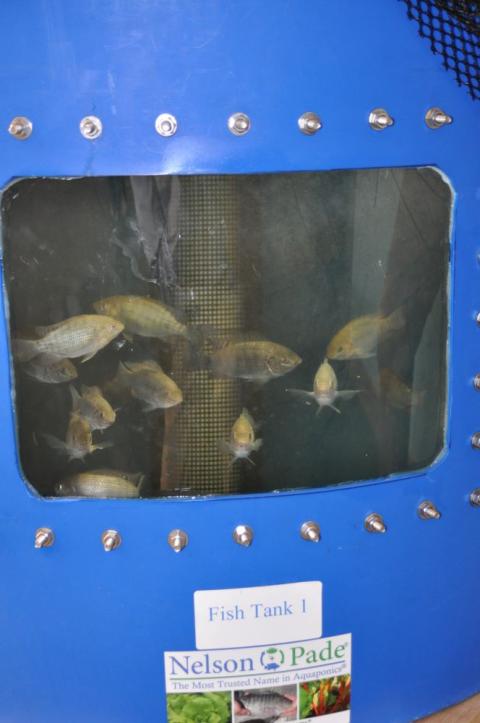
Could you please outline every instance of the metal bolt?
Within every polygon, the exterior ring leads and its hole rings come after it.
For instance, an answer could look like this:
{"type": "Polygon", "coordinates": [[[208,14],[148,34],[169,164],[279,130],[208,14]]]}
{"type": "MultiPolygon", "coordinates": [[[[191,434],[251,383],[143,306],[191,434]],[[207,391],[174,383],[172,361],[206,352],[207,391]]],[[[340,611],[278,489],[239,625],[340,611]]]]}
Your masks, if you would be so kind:
{"type": "Polygon", "coordinates": [[[480,449],[480,432],[476,432],[472,435],[471,439],[471,443],[472,447],[476,449],[480,449]]]}
{"type": "Polygon", "coordinates": [[[13,118],[8,127],[8,132],[14,137],[19,140],[24,140],[28,138],[31,134],[33,129],[33,125],[31,121],[27,118],[22,116],[18,116],[13,118]]]}
{"type": "Polygon", "coordinates": [[[169,533],[168,538],[168,543],[174,551],[174,552],[179,553],[185,548],[188,543],[188,536],[183,530],[179,529],[174,529],[169,533]]]}
{"type": "Polygon", "coordinates": [[[450,124],[453,122],[453,118],[441,109],[437,107],[431,107],[427,112],[425,116],[425,121],[427,125],[430,129],[437,129],[450,124]]]}
{"type": "Polygon", "coordinates": [[[387,529],[382,516],[377,513],[372,513],[365,518],[364,525],[366,530],[371,533],[385,533],[387,529]]]}
{"type": "Polygon", "coordinates": [[[426,520],[439,519],[441,516],[441,514],[435,505],[430,501],[426,500],[421,502],[417,509],[418,514],[420,518],[426,520]]]}
{"type": "Polygon", "coordinates": [[[322,127],[322,123],[319,117],[316,113],[312,112],[306,112],[299,117],[298,121],[298,125],[301,132],[308,135],[312,135],[316,133],[322,127]]]}
{"type": "Polygon", "coordinates": [[[478,374],[476,374],[473,380],[473,385],[475,389],[480,391],[480,373],[478,374]]]}
{"type": "Polygon", "coordinates": [[[228,119],[228,128],[234,135],[241,136],[246,134],[250,130],[251,124],[250,118],[246,114],[242,113],[233,113],[228,119]]]}
{"type": "Polygon", "coordinates": [[[477,488],[471,492],[469,499],[472,506],[476,507],[480,507],[480,488],[477,488]]]}
{"type": "Polygon", "coordinates": [[[233,538],[236,543],[245,547],[249,547],[253,540],[253,530],[249,526],[245,525],[238,525],[233,532],[233,538]]]}
{"type": "Polygon", "coordinates": [[[155,121],[155,129],[161,136],[165,137],[169,137],[174,135],[177,131],[178,126],[177,119],[172,115],[168,113],[163,113],[158,116],[155,121]]]}
{"type": "Polygon", "coordinates": [[[37,529],[35,533],[34,544],[35,549],[38,549],[50,547],[53,545],[55,538],[53,531],[49,528],[42,527],[37,529]]]}
{"type": "Polygon", "coordinates": [[[369,121],[370,127],[374,130],[379,131],[384,130],[390,126],[392,126],[394,122],[393,118],[390,115],[385,109],[379,108],[375,108],[369,115],[369,121]]]}
{"type": "Polygon", "coordinates": [[[103,126],[101,121],[98,117],[94,116],[87,116],[81,120],[79,125],[81,134],[85,138],[89,140],[93,140],[97,138],[102,134],[103,126]]]}
{"type": "Polygon", "coordinates": [[[307,541],[314,542],[319,542],[321,537],[321,533],[319,525],[313,521],[310,521],[303,523],[300,529],[300,534],[303,539],[307,541]]]}
{"type": "Polygon", "coordinates": [[[122,541],[121,535],[116,530],[108,529],[103,532],[101,538],[102,543],[105,551],[109,552],[119,547],[122,541]]]}

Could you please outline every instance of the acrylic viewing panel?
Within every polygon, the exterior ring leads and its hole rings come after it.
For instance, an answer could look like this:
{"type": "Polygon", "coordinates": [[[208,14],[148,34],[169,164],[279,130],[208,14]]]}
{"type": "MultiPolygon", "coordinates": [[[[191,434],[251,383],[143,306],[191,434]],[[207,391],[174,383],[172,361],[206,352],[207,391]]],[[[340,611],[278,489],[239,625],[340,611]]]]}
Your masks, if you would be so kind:
{"type": "Polygon", "coordinates": [[[451,189],[433,168],[255,175],[28,179],[13,183],[2,195],[2,221],[5,279],[9,314],[20,464],[27,480],[42,496],[139,497],[235,493],[314,487],[374,478],[428,466],[443,447],[446,391],[447,299],[451,189]]]}

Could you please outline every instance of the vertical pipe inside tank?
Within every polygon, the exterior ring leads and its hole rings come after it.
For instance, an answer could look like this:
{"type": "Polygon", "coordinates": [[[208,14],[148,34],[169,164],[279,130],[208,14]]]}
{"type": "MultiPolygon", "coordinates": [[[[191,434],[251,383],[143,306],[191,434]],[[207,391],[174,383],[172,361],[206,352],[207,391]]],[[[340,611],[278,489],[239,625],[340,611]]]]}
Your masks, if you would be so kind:
{"type": "MultiPolygon", "coordinates": [[[[179,213],[179,243],[177,247],[177,291],[174,305],[185,308],[188,323],[197,329],[199,338],[210,335],[211,330],[215,330],[215,337],[219,341],[241,331],[244,325],[244,291],[240,281],[237,235],[238,224],[236,182],[234,177],[215,176],[191,177],[181,178],[181,199],[179,213]]],[[[240,382],[236,380],[214,378],[206,366],[207,343],[201,343],[200,355],[197,342],[186,344],[175,351],[172,367],[172,375],[183,390],[184,402],[178,407],[167,410],[160,486],[164,492],[183,489],[188,494],[217,494],[234,492],[239,489],[240,479],[238,466],[233,464],[231,458],[219,449],[219,443],[229,438],[232,425],[241,408],[240,382]]]]}

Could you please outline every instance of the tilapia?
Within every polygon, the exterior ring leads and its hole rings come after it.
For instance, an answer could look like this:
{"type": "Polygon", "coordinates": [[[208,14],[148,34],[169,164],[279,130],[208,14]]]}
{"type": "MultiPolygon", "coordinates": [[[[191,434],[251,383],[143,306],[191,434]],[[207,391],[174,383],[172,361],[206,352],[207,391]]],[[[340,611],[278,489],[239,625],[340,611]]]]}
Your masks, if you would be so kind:
{"type": "Polygon", "coordinates": [[[36,327],[37,339],[18,338],[13,340],[13,349],[14,355],[19,362],[28,361],[43,352],[60,359],[82,357],[82,362],[87,361],[119,334],[124,328],[123,324],[116,319],[107,316],[95,315],[80,315],[71,317],[57,324],[44,327],[36,327]]]}
{"type": "Polygon", "coordinates": [[[87,420],[80,414],[73,412],[70,416],[65,442],[50,434],[42,434],[49,445],[55,450],[67,455],[70,461],[76,459],[83,460],[85,456],[90,454],[97,450],[105,449],[112,446],[112,442],[105,442],[101,444],[94,444],[92,437],[92,430],[87,420]]]}
{"type": "Polygon", "coordinates": [[[23,364],[22,368],[25,373],[38,381],[53,384],[71,381],[78,376],[77,370],[72,362],[68,359],[60,359],[48,354],[42,353],[27,362],[23,364]]]}
{"type": "Polygon", "coordinates": [[[387,402],[395,408],[405,410],[419,406],[423,403],[425,395],[425,390],[420,391],[416,391],[411,388],[399,377],[390,369],[383,367],[380,371],[380,386],[387,402]]]}
{"type": "Polygon", "coordinates": [[[369,358],[375,356],[379,341],[405,326],[405,320],[403,309],[399,308],[387,317],[377,314],[365,315],[352,320],[336,333],[328,345],[326,355],[328,359],[344,360],[369,358]]]}
{"type": "Polygon", "coordinates": [[[336,400],[341,398],[348,399],[361,392],[361,390],[347,390],[339,391],[337,378],[334,370],[326,358],[318,369],[314,378],[313,391],[311,392],[305,390],[295,389],[287,389],[286,391],[294,394],[307,400],[314,400],[318,405],[317,414],[321,412],[323,408],[329,407],[340,414],[340,410],[333,404],[336,400]]]}
{"type": "Polygon", "coordinates": [[[236,697],[248,712],[249,715],[265,719],[271,716],[279,715],[283,712],[295,705],[295,700],[274,691],[266,689],[267,690],[249,691],[240,691],[236,692],[236,697]]]}
{"type": "Polygon", "coordinates": [[[102,430],[111,426],[116,421],[116,413],[109,403],[104,397],[100,388],[96,386],[89,387],[84,385],[81,386],[81,393],[80,395],[73,385],[69,385],[72,398],[72,410],[85,418],[88,422],[92,430],[102,430]]]}
{"type": "Polygon", "coordinates": [[[219,446],[222,451],[227,452],[233,455],[235,461],[238,459],[246,459],[253,464],[250,458],[251,452],[259,450],[262,444],[262,439],[255,439],[255,424],[249,412],[244,408],[232,427],[230,440],[226,441],[221,441],[219,446]]]}
{"type": "Polygon", "coordinates": [[[143,403],[142,411],[149,412],[158,409],[166,409],[180,404],[183,400],[182,392],[174,380],[169,377],[154,360],[147,360],[140,362],[120,362],[117,374],[110,387],[118,387],[128,389],[131,395],[143,403]]]}
{"type": "Polygon", "coordinates": [[[264,383],[274,378],[279,377],[291,371],[301,363],[302,359],[294,352],[286,347],[268,340],[242,340],[238,341],[229,341],[222,347],[212,352],[210,356],[210,365],[213,372],[218,376],[237,378],[264,383]]]}
{"type": "Polygon", "coordinates": [[[126,334],[135,334],[140,336],[164,339],[171,337],[178,337],[189,338],[189,331],[187,326],[180,321],[173,310],[163,303],[159,301],[146,296],[124,295],[119,295],[98,300],[92,305],[98,314],[105,314],[118,320],[124,325],[126,334]]]}
{"type": "Polygon", "coordinates": [[[136,498],[140,496],[140,488],[144,477],[139,473],[127,473],[114,470],[104,469],[99,469],[86,472],[79,473],[67,478],[56,485],[55,490],[56,494],[60,496],[75,496],[105,498],[136,498]]]}

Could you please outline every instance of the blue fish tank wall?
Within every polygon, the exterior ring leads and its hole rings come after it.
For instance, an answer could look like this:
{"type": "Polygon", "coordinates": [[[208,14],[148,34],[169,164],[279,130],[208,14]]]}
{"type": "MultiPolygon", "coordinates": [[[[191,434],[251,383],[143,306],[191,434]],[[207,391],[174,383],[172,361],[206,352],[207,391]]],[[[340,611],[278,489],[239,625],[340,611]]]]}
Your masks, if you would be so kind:
{"type": "Polygon", "coordinates": [[[476,552],[480,535],[478,321],[478,124],[480,11],[476,2],[319,3],[311,9],[283,0],[279,3],[104,3],[102,7],[29,4],[25,14],[2,8],[2,198],[3,332],[0,336],[3,488],[1,499],[3,583],[0,611],[4,656],[0,680],[0,713],[7,721],[88,721],[194,723],[411,721],[471,696],[479,689],[476,552]]]}

